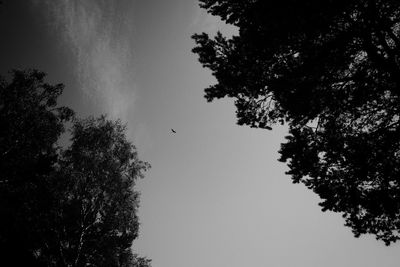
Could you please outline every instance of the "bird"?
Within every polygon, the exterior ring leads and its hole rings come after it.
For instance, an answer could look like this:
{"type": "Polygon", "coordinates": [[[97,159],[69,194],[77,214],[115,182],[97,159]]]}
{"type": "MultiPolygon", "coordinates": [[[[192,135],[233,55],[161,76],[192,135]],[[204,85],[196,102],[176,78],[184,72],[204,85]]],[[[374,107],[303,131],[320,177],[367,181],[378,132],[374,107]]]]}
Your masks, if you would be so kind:
{"type": "Polygon", "coordinates": [[[171,132],[173,133],[177,133],[176,132],[175,130],[171,128],[171,132]]]}

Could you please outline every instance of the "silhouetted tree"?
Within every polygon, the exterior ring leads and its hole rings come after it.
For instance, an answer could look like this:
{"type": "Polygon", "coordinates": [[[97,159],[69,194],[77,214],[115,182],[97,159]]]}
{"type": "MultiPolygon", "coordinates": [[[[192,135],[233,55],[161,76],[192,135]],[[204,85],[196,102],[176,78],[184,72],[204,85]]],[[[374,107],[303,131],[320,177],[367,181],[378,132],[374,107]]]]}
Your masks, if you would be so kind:
{"type": "Polygon", "coordinates": [[[51,85],[44,82],[45,73],[33,71],[12,71],[10,82],[2,78],[0,84],[0,212],[0,250],[2,266],[115,266],[146,267],[150,266],[150,260],[139,257],[131,251],[132,242],[138,235],[138,222],[137,213],[139,194],[134,189],[135,182],[150,165],[138,159],[135,147],[126,139],[125,128],[120,121],[109,121],[103,116],[97,119],[91,118],[85,120],[72,119],[71,145],[67,148],[57,147],[57,141],[64,130],[65,124],[73,118],[73,111],[69,108],[57,106],[57,98],[62,93],[63,85],[51,85]]]}
{"type": "Polygon", "coordinates": [[[281,161],[288,162],[290,175],[295,183],[301,182],[320,196],[322,209],[341,213],[357,237],[362,234],[371,233],[388,245],[400,238],[400,104],[399,100],[400,90],[400,2],[392,0],[329,0],[325,1],[311,0],[251,1],[201,0],[201,6],[209,12],[238,27],[239,34],[228,39],[219,33],[211,39],[206,33],[194,35],[197,46],[192,50],[199,55],[199,61],[213,73],[218,83],[206,89],[206,100],[211,101],[216,98],[229,97],[234,98],[237,109],[238,124],[269,129],[276,123],[288,124],[290,133],[280,151],[281,161]]]}
{"type": "Polygon", "coordinates": [[[47,211],[51,202],[47,193],[46,178],[52,172],[52,168],[57,160],[57,151],[56,142],[64,130],[64,123],[70,119],[73,114],[71,110],[65,107],[57,107],[56,100],[63,90],[63,85],[50,85],[44,82],[44,73],[32,70],[27,72],[17,71],[11,71],[11,82],[1,77],[0,86],[0,211],[1,216],[0,225],[0,249],[3,262],[11,261],[16,266],[33,266],[32,262],[35,249],[41,246],[43,229],[46,217],[43,213],[47,211]]]}

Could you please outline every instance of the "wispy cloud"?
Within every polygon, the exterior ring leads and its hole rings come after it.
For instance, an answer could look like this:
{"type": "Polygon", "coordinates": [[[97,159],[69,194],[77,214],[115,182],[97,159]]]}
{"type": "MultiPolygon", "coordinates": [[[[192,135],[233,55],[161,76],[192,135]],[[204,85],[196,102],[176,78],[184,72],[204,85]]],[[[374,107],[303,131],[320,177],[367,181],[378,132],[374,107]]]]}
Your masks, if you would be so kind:
{"type": "Polygon", "coordinates": [[[44,4],[49,12],[49,17],[54,24],[61,32],[63,40],[70,46],[76,59],[76,73],[82,89],[86,95],[93,99],[97,104],[102,105],[102,110],[111,116],[120,118],[126,121],[132,113],[135,89],[132,46],[133,42],[133,28],[132,13],[134,1],[124,0],[113,1],[105,0],[37,0],[39,4],[44,4]]]}

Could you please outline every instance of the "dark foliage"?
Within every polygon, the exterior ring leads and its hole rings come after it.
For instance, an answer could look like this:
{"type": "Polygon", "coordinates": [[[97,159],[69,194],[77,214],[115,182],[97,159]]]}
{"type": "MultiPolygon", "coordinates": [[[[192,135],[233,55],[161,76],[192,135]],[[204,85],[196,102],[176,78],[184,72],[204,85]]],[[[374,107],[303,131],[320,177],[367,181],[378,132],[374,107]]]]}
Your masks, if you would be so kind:
{"type": "Polygon", "coordinates": [[[138,233],[138,223],[137,212],[139,196],[134,187],[136,179],[143,177],[143,172],[150,166],[146,163],[138,160],[136,149],[125,137],[125,127],[118,121],[109,121],[104,116],[97,119],[92,118],[84,120],[73,119],[73,111],[68,108],[57,106],[57,98],[62,93],[63,85],[50,85],[44,82],[44,74],[37,71],[13,71],[11,81],[2,80],[0,86],[0,169],[0,250],[2,266],[121,266],[139,267],[150,266],[150,261],[132,254],[131,246],[138,233]],[[72,122],[71,145],[68,149],[57,147],[57,141],[64,130],[67,121],[72,122]]]}
{"type": "Polygon", "coordinates": [[[218,82],[205,90],[207,101],[217,98],[228,97],[234,98],[237,109],[238,124],[269,129],[276,123],[287,123],[291,132],[281,149],[281,161],[288,162],[290,175],[295,183],[301,182],[320,196],[322,209],[341,213],[356,236],[370,232],[388,245],[400,239],[400,107],[399,103],[400,89],[400,2],[392,0],[329,0],[325,1],[309,0],[305,1],[295,0],[270,1],[252,0],[234,2],[226,0],[201,0],[201,6],[239,29],[239,35],[228,38],[219,33],[212,39],[205,33],[194,35],[197,46],[192,50],[199,55],[200,62],[212,71],[218,82]]]}
{"type": "Polygon", "coordinates": [[[27,266],[31,265],[34,250],[43,244],[43,231],[46,226],[46,210],[51,208],[51,199],[47,186],[47,179],[57,159],[57,151],[56,142],[64,129],[64,123],[70,119],[73,113],[69,108],[56,106],[57,97],[62,93],[63,85],[50,85],[44,82],[44,73],[36,71],[23,72],[18,70],[11,73],[12,79],[9,83],[3,78],[0,83],[0,210],[1,217],[0,224],[0,250],[3,255],[2,260],[8,260],[18,266],[27,266]]]}

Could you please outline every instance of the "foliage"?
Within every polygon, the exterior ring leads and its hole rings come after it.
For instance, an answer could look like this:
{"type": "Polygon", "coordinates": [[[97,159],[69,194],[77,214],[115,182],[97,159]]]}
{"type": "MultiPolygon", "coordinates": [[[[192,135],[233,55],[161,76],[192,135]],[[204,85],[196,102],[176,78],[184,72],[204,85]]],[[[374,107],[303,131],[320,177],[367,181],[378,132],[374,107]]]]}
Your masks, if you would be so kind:
{"type": "Polygon", "coordinates": [[[399,63],[400,49],[400,2],[392,0],[351,0],[341,1],[293,0],[271,1],[251,0],[234,2],[226,0],[201,0],[201,6],[239,29],[239,35],[228,38],[219,33],[213,38],[204,33],[192,36],[198,45],[192,50],[199,55],[199,61],[213,73],[218,82],[205,90],[207,101],[224,97],[234,98],[237,109],[238,124],[269,129],[276,123],[287,123],[290,133],[280,151],[281,161],[288,162],[290,175],[295,183],[301,182],[320,196],[322,209],[341,213],[356,236],[367,233],[373,234],[388,245],[400,239],[400,125],[399,121],[400,67],[399,63]]]}
{"type": "Polygon", "coordinates": [[[118,121],[109,121],[103,116],[97,119],[75,120],[72,130],[72,146],[65,151],[55,174],[58,202],[55,224],[56,233],[59,237],[58,244],[54,244],[52,248],[61,253],[59,265],[76,266],[90,265],[97,266],[123,266],[127,264],[127,260],[132,260],[131,246],[138,233],[138,223],[137,212],[139,197],[138,192],[134,191],[135,180],[143,176],[143,172],[150,166],[146,163],[138,160],[136,149],[125,137],[125,127],[118,121]]]}
{"type": "Polygon", "coordinates": [[[33,70],[28,72],[16,71],[11,72],[12,80],[8,81],[1,77],[0,86],[0,213],[2,218],[0,222],[0,248],[4,256],[3,259],[9,259],[19,266],[29,265],[35,248],[39,247],[42,241],[42,232],[46,217],[43,213],[49,208],[50,200],[46,185],[46,178],[50,173],[54,164],[57,160],[57,151],[56,142],[64,130],[64,123],[70,119],[74,112],[67,107],[57,107],[56,100],[63,90],[63,85],[50,85],[44,82],[44,73],[33,70]]]}
{"type": "Polygon", "coordinates": [[[81,120],[73,118],[73,112],[69,108],[57,106],[56,102],[63,89],[62,85],[50,85],[44,82],[44,73],[36,71],[13,71],[11,83],[3,79],[0,88],[0,122],[2,126],[0,133],[0,211],[2,215],[0,235],[0,243],[4,261],[8,260],[14,266],[132,266],[137,267],[150,266],[150,260],[133,255],[131,249],[133,240],[137,237],[139,225],[137,215],[139,195],[134,189],[135,182],[150,165],[138,159],[136,148],[126,138],[124,125],[119,121],[108,121],[105,116],[81,120]],[[56,142],[64,131],[65,123],[72,120],[71,145],[66,148],[57,147],[56,142]]]}

